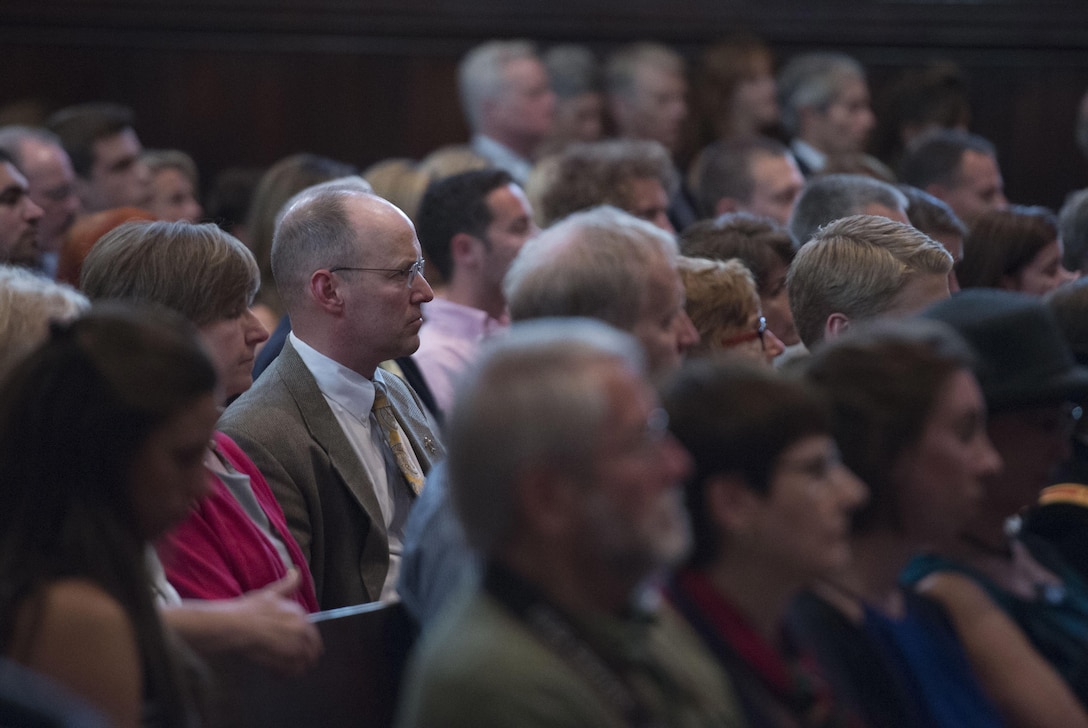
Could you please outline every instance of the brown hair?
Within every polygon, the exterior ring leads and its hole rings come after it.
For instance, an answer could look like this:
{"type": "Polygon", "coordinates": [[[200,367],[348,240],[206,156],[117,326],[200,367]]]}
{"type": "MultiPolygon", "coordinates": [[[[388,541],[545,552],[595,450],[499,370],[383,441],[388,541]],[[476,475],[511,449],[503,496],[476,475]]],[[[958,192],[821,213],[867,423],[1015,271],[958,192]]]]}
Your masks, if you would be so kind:
{"type": "Polygon", "coordinates": [[[260,280],[256,263],[250,251],[239,241],[213,224],[198,224],[159,221],[126,223],[102,237],[85,261],[83,273],[83,290],[91,300],[116,299],[158,304],[178,312],[199,327],[217,321],[240,316],[252,302],[260,280]]]}
{"type": "Polygon", "coordinates": [[[1016,209],[988,211],[979,216],[964,239],[963,256],[957,267],[957,277],[962,288],[982,287],[1003,288],[1002,279],[1009,276],[1016,278],[1040,251],[1059,237],[1056,220],[1051,212],[1043,208],[1020,208],[1016,209]]]}
{"type": "Polygon", "coordinates": [[[700,341],[692,350],[692,354],[706,354],[722,348],[719,343],[728,333],[741,330],[748,326],[750,318],[761,308],[752,273],[738,260],[721,261],[680,256],[676,264],[686,292],[686,311],[699,334],[700,341]]]}

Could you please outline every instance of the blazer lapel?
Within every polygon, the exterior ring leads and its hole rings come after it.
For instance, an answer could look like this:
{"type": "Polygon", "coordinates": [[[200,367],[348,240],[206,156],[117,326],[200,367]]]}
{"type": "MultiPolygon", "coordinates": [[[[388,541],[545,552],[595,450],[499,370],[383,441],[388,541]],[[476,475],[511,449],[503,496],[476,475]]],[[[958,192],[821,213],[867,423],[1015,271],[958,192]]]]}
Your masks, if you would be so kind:
{"type": "Polygon", "coordinates": [[[284,360],[281,369],[284,383],[297,403],[306,426],[315,441],[327,452],[331,465],[370,520],[372,527],[377,529],[383,540],[388,541],[385,520],[375,493],[373,484],[307,367],[288,339],[280,355],[284,360]]]}

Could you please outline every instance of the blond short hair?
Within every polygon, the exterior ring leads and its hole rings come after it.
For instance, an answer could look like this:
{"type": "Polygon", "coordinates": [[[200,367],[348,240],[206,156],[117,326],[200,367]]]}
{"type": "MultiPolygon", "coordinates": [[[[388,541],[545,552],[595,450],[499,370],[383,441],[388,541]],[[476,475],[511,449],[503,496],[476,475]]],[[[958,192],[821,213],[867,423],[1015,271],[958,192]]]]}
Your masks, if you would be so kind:
{"type": "Polygon", "coordinates": [[[744,329],[748,324],[752,316],[760,310],[760,303],[754,278],[749,269],[738,259],[723,261],[681,256],[677,258],[677,267],[683,283],[686,295],[686,311],[699,334],[700,342],[690,352],[695,355],[705,355],[721,348],[720,341],[730,333],[744,329]]]}
{"type": "Polygon", "coordinates": [[[822,340],[827,319],[832,313],[841,313],[853,320],[870,319],[882,314],[893,306],[899,293],[915,276],[934,274],[947,275],[952,268],[953,258],[941,245],[913,227],[878,216],[854,215],[833,222],[818,230],[809,242],[801,247],[790,268],[787,280],[790,305],[798,332],[805,345],[810,349],[822,340]]]}

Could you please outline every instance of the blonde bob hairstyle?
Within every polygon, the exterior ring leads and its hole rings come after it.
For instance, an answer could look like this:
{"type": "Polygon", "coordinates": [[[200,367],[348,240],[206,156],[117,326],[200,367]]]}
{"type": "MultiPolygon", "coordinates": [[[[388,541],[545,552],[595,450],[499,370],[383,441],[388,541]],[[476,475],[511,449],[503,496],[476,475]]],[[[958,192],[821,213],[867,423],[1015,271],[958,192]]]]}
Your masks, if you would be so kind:
{"type": "Polygon", "coordinates": [[[722,261],[681,256],[677,260],[677,267],[682,280],[687,298],[685,308],[699,334],[700,341],[692,350],[692,355],[705,355],[723,348],[721,342],[731,334],[739,333],[748,327],[751,319],[760,309],[760,301],[753,275],[743,262],[737,259],[722,261]]]}

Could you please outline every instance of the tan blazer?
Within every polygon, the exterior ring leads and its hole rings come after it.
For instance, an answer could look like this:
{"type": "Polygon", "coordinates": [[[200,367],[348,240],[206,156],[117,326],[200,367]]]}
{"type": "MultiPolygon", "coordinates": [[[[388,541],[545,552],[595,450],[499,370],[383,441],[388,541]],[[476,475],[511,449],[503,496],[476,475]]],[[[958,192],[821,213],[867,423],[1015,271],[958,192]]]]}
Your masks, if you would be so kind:
{"type": "MultiPolygon", "coordinates": [[[[313,575],[318,602],[322,610],[378,600],[389,567],[388,540],[384,520],[372,483],[304,362],[288,340],[279,356],[248,391],[230,406],[219,421],[219,428],[237,442],[266,478],[284,512],[290,530],[308,560],[313,575]]],[[[386,375],[388,398],[425,474],[444,456],[444,448],[430,429],[414,392],[398,377],[386,375]]]]}

